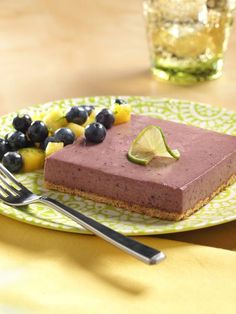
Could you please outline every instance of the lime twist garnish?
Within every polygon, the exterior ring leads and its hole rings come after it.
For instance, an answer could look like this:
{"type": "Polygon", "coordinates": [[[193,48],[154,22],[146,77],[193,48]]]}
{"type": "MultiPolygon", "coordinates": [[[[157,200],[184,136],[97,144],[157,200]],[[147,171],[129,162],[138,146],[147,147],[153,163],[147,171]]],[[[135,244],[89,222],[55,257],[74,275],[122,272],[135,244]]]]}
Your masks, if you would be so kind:
{"type": "Polygon", "coordinates": [[[128,154],[128,159],[132,162],[144,165],[146,165],[155,157],[166,157],[170,158],[179,159],[180,155],[179,151],[175,149],[175,150],[170,149],[170,148],[167,144],[164,134],[161,128],[153,125],[149,125],[141,131],[138,135],[133,141],[129,149],[128,154]]]}

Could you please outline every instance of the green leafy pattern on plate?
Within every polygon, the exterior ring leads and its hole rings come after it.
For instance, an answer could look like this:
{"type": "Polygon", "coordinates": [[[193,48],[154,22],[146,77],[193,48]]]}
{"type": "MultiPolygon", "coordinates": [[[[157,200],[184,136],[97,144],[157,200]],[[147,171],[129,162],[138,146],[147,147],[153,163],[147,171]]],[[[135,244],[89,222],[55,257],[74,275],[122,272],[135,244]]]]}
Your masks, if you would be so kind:
{"type": "MultiPolygon", "coordinates": [[[[46,190],[43,185],[43,171],[37,171],[30,173],[16,175],[21,181],[21,182],[36,193],[41,193],[53,197],[69,206],[76,208],[85,214],[118,231],[128,235],[141,235],[170,233],[191,230],[203,228],[231,221],[236,219],[236,184],[228,188],[217,196],[209,203],[196,213],[187,219],[179,222],[166,221],[126,211],[109,205],[98,203],[75,196],[70,195],[53,191],[46,190]]],[[[132,106],[134,113],[153,116],[159,118],[197,126],[236,136],[236,113],[224,109],[187,101],[168,99],[158,99],[150,97],[135,97],[124,97],[132,106]]],[[[54,210],[41,204],[36,204],[20,209],[13,208],[1,203],[0,206],[0,213],[14,219],[27,223],[47,228],[63,231],[82,233],[90,233],[83,228],[54,210]]],[[[101,107],[110,106],[114,101],[115,97],[88,97],[82,98],[62,100],[34,106],[19,111],[35,116],[53,107],[64,108],[78,104],[90,104],[101,107]]],[[[13,113],[0,118],[1,127],[0,136],[3,136],[12,129],[11,125],[12,119],[17,113],[13,113]]]]}

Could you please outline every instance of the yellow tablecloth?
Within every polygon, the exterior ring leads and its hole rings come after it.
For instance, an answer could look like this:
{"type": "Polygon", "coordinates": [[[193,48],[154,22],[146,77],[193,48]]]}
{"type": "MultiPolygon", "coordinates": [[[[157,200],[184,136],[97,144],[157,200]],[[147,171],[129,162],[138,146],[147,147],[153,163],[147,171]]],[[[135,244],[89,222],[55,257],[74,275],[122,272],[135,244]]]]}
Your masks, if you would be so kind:
{"type": "Polygon", "coordinates": [[[44,229],[17,222],[1,216],[0,221],[1,228],[0,257],[0,313],[27,313],[122,313],[204,313],[208,314],[225,313],[235,313],[236,303],[236,253],[230,251],[162,239],[154,236],[150,237],[142,237],[138,239],[144,243],[163,250],[167,254],[167,259],[158,265],[148,266],[127,255],[95,236],[72,234],[44,229]]]}

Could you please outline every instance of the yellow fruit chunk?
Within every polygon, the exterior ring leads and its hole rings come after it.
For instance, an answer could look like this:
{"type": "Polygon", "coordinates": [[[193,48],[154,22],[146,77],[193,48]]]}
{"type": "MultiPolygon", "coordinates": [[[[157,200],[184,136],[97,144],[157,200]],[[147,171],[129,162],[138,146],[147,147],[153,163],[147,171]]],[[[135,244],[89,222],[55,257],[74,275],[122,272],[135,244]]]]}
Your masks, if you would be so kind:
{"type": "Polygon", "coordinates": [[[27,148],[23,148],[19,150],[19,152],[21,155],[23,159],[23,172],[28,172],[43,168],[45,158],[45,154],[43,150],[35,147],[29,147],[27,148]]]}
{"type": "Polygon", "coordinates": [[[114,125],[116,125],[127,122],[130,120],[131,116],[131,106],[127,104],[125,105],[118,105],[118,104],[114,106],[113,111],[113,112],[115,119],[114,125]]]}
{"type": "Polygon", "coordinates": [[[74,133],[76,137],[78,137],[84,135],[84,127],[80,125],[73,123],[69,123],[65,126],[68,128],[74,133]]]}
{"type": "Polygon", "coordinates": [[[49,130],[49,131],[54,132],[58,129],[65,126],[67,123],[64,113],[61,110],[57,109],[53,109],[47,113],[43,119],[43,120],[47,126],[49,130]]]}
{"type": "Polygon", "coordinates": [[[49,142],[47,145],[45,152],[46,153],[46,157],[47,157],[56,152],[60,150],[64,147],[64,143],[62,142],[49,142]]]}
{"type": "Polygon", "coordinates": [[[95,120],[96,115],[95,110],[93,110],[87,120],[83,125],[83,127],[86,127],[87,125],[92,123],[96,121],[95,120]]]}

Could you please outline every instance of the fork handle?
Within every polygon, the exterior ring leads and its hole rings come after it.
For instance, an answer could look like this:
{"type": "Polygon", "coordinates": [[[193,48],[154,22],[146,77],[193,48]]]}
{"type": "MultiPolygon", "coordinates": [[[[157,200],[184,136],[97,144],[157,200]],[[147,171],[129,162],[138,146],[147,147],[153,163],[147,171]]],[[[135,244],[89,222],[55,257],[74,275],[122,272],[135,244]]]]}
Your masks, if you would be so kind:
{"type": "Polygon", "coordinates": [[[74,221],[98,236],[109,242],[129,254],[135,257],[145,263],[150,265],[155,264],[163,260],[165,257],[164,253],[155,249],[145,245],[119,233],[100,223],[91,218],[86,216],[80,212],[61,203],[51,198],[47,197],[42,197],[37,200],[50,206],[64,215],[65,215],[74,221]]]}

